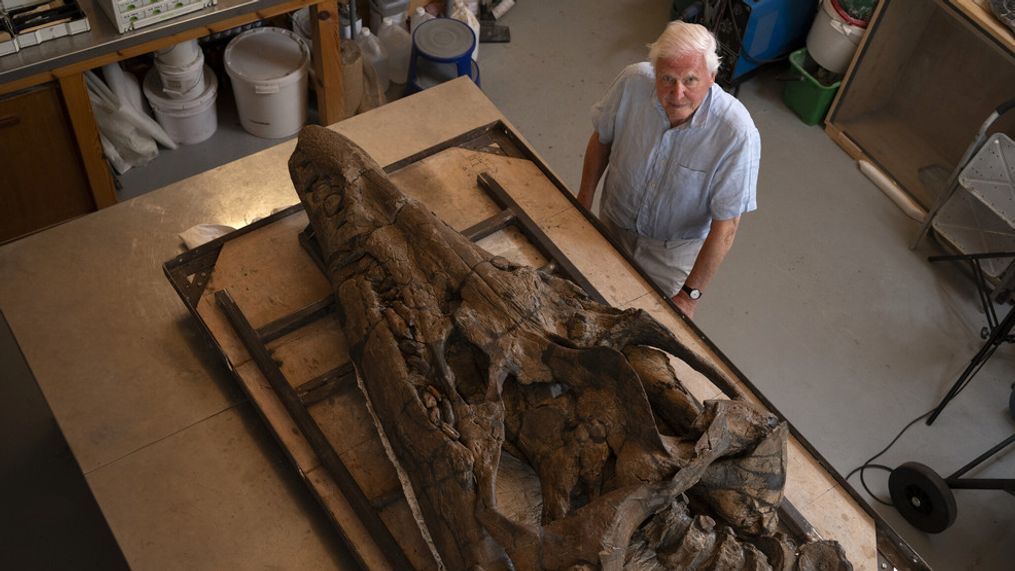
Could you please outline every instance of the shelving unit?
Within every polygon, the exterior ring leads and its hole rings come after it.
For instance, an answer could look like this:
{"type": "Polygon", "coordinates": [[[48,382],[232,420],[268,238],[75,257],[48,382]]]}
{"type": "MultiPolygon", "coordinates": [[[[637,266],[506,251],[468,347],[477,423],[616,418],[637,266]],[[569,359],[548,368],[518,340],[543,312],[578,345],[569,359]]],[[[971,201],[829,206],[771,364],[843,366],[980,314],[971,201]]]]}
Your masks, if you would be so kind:
{"type": "MultiPolygon", "coordinates": [[[[98,132],[83,78],[83,72],[163,48],[184,41],[203,37],[256,21],[291,12],[307,6],[311,7],[314,39],[313,62],[316,79],[314,84],[321,120],[328,125],[344,117],[344,99],[338,41],[338,0],[221,0],[217,5],[140,30],[119,34],[112,23],[98,8],[94,0],[81,0],[82,9],[88,14],[92,27],[91,32],[57,39],[0,58],[0,99],[13,101],[35,86],[48,84],[55,87],[71,129],[67,141],[76,150],[84,173],[83,183],[89,191],[87,211],[107,207],[119,201],[112,173],[102,153],[98,132]]],[[[43,145],[25,151],[41,164],[46,163],[47,149],[43,145]]],[[[4,189],[5,193],[31,193],[27,182],[24,188],[4,189]]],[[[36,212],[23,212],[15,216],[35,216],[36,212]]]]}

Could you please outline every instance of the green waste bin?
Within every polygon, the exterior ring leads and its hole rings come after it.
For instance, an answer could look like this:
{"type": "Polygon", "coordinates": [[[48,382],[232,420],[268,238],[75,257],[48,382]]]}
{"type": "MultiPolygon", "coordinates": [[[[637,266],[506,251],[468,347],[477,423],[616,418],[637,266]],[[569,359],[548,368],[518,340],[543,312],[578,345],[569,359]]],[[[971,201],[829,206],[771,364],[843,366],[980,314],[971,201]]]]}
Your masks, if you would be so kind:
{"type": "Polygon", "coordinates": [[[816,73],[817,65],[809,58],[806,48],[802,48],[790,54],[789,59],[792,71],[792,77],[784,84],[783,99],[787,106],[791,109],[808,125],[816,125],[823,120],[842,81],[837,81],[828,85],[820,83],[811,73],[816,73]]]}

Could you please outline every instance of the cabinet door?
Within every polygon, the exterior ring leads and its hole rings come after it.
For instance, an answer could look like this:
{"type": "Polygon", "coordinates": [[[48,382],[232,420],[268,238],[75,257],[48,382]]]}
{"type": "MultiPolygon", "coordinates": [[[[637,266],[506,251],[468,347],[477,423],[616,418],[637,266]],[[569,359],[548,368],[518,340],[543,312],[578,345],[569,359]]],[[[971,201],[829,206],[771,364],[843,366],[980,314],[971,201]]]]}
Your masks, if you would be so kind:
{"type": "Polygon", "coordinates": [[[0,243],[95,210],[94,204],[59,92],[54,83],[14,94],[0,100],[0,204],[0,243]]]}

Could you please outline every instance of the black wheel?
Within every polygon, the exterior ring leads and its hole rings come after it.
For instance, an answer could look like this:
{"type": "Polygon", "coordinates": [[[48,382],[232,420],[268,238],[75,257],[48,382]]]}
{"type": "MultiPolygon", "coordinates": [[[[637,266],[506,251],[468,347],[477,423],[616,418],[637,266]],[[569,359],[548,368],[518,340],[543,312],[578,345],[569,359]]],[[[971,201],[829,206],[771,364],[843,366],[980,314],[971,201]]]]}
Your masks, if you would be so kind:
{"type": "Polygon", "coordinates": [[[916,462],[908,462],[901,465],[891,472],[889,479],[889,489],[893,505],[910,524],[923,531],[930,533],[940,533],[953,524],[957,514],[957,508],[953,493],[944,480],[933,470],[927,466],[916,462]]]}

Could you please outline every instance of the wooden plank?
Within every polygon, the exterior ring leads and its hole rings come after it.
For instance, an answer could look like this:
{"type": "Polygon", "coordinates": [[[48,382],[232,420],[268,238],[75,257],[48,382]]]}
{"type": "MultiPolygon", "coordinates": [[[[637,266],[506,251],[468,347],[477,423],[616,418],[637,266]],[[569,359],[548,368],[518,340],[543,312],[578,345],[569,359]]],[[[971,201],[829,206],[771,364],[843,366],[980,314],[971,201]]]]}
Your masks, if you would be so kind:
{"type": "Polygon", "coordinates": [[[103,208],[114,205],[117,201],[114,181],[108,165],[103,155],[98,129],[93,115],[83,75],[73,74],[59,78],[59,82],[64,103],[68,113],[96,207],[103,208]]]}
{"type": "Polygon", "coordinates": [[[0,96],[12,93],[51,81],[55,80],[56,76],[51,72],[46,71],[6,83],[0,84],[0,96]]]}
{"type": "Polygon", "coordinates": [[[341,65],[339,30],[339,16],[337,2],[333,0],[326,0],[321,3],[312,5],[310,16],[312,24],[313,50],[313,63],[316,74],[315,88],[321,125],[331,125],[345,118],[345,98],[341,65]]]}
{"type": "Polygon", "coordinates": [[[837,126],[831,123],[826,123],[825,130],[826,134],[852,158],[857,161],[862,160],[871,161],[858,146],[837,126]]]}
{"type": "Polygon", "coordinates": [[[989,0],[950,0],[948,2],[981,27],[984,32],[995,39],[1011,53],[1015,53],[1015,32],[1000,22],[994,15],[989,5],[989,0]]]}

